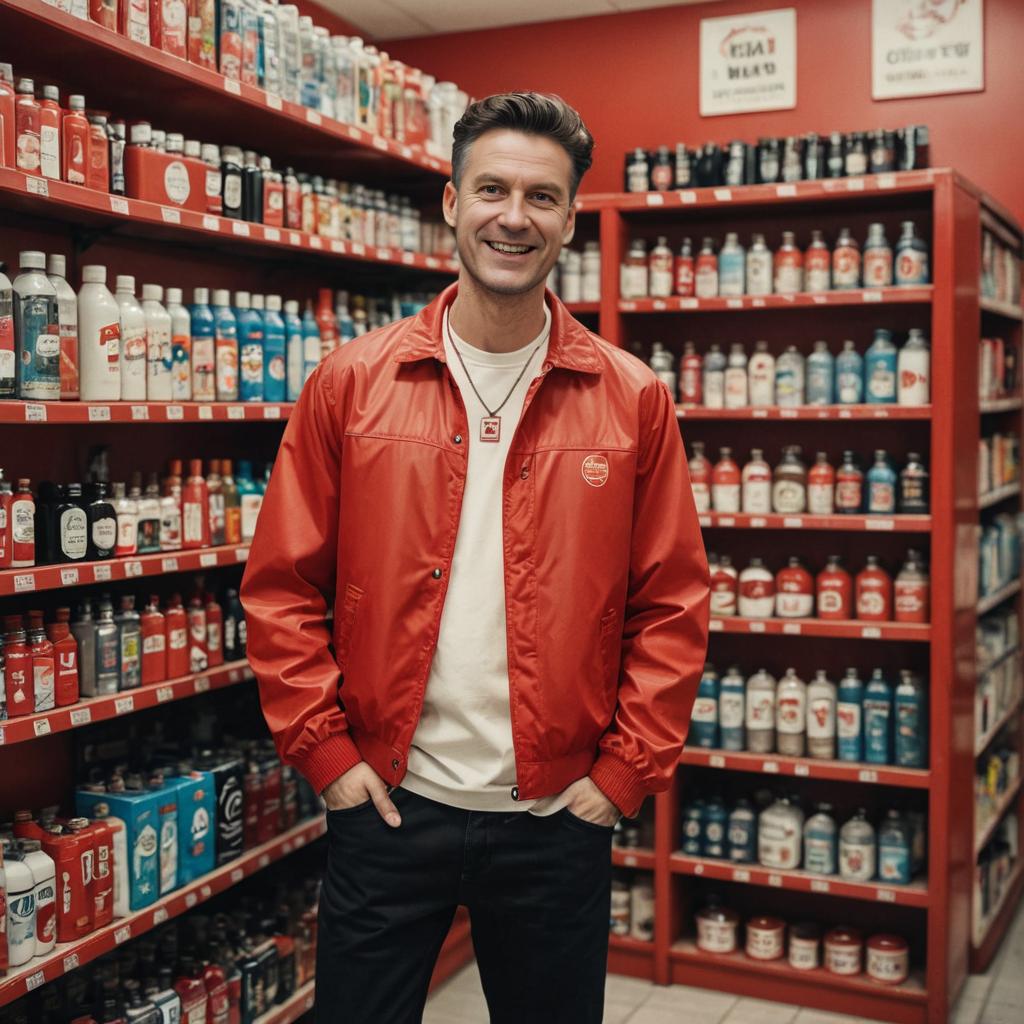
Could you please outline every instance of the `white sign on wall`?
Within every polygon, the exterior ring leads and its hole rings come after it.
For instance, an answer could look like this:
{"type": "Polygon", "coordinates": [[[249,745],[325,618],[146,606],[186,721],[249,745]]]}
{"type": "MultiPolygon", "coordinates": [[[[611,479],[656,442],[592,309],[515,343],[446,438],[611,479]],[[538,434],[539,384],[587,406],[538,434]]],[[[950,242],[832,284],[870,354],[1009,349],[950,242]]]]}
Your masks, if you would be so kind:
{"type": "Polygon", "coordinates": [[[983,0],[873,0],[872,21],[873,98],[880,99],[977,91],[984,89],[983,0]]]}
{"type": "Polygon", "coordinates": [[[796,9],[782,9],[724,17],[702,19],[700,37],[700,115],[709,116],[755,111],[793,109],[796,105],[796,9]]]}

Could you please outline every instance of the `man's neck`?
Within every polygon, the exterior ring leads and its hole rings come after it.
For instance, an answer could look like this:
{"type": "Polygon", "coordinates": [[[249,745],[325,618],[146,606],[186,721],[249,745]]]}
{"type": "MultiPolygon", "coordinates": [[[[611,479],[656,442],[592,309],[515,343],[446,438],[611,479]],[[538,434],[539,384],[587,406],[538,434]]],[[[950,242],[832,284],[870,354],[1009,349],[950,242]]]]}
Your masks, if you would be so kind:
{"type": "Polygon", "coordinates": [[[515,295],[497,295],[481,288],[465,274],[460,278],[458,295],[449,309],[449,321],[454,332],[468,343],[484,351],[498,353],[515,351],[524,347],[536,338],[545,327],[544,283],[527,293],[515,295]]]}

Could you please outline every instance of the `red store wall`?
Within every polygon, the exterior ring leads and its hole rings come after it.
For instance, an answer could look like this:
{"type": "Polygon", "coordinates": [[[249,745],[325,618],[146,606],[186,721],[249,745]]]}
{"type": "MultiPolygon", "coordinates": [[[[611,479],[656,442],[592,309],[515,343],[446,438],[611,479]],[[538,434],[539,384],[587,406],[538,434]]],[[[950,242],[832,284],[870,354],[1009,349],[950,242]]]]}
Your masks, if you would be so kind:
{"type": "Polygon", "coordinates": [[[816,131],[868,129],[922,123],[930,126],[932,166],[952,166],[985,189],[1024,221],[1024,120],[1019,115],[1019,101],[1024,85],[1019,42],[1024,38],[1023,0],[985,0],[986,90],[978,93],[875,102],[871,98],[871,0],[728,0],[719,2],[378,43],[392,55],[455,83],[475,97],[514,88],[556,92],[579,109],[597,141],[594,165],[583,186],[585,191],[621,191],[624,153],[630,147],[743,139],[816,131]],[[784,7],[796,7],[798,40],[797,106],[794,110],[705,118],[699,116],[699,25],[701,18],[784,7]]]}

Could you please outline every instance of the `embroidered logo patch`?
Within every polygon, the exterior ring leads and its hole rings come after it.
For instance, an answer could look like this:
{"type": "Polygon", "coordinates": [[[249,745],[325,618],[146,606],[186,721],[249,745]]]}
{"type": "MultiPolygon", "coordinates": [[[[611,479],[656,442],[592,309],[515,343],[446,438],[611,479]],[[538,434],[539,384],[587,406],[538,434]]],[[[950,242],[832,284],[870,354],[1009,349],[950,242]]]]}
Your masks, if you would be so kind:
{"type": "Polygon", "coordinates": [[[589,455],[583,460],[582,469],[583,478],[591,487],[600,487],[605,485],[609,476],[609,464],[607,458],[602,455],[589,455]]]}

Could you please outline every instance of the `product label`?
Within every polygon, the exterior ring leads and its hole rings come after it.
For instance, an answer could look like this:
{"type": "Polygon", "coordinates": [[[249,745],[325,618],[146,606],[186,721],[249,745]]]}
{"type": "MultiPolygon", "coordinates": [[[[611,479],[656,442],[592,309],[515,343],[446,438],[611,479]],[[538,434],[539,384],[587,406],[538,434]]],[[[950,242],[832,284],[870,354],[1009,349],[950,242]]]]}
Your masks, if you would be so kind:
{"type": "Polygon", "coordinates": [[[926,252],[908,248],[899,253],[896,263],[896,283],[901,285],[926,284],[928,277],[928,261],[926,252]]]}
{"type": "Polygon", "coordinates": [[[818,599],[819,613],[829,613],[835,616],[846,611],[845,603],[843,595],[839,589],[824,588],[819,590],[818,599]]]}
{"type": "Polygon", "coordinates": [[[42,125],[40,131],[40,166],[41,172],[45,177],[59,180],[60,176],[59,141],[59,129],[54,126],[42,125]]]}
{"type": "Polygon", "coordinates": [[[173,161],[166,166],[164,173],[164,183],[165,193],[168,200],[178,205],[182,205],[188,200],[190,193],[190,180],[186,166],[181,161],[173,161]]]}
{"type": "Polygon", "coordinates": [[[775,511],[781,514],[799,514],[805,510],[806,502],[806,492],[804,486],[797,481],[785,480],[778,480],[773,484],[772,498],[775,511]]]}
{"type": "Polygon", "coordinates": [[[223,187],[223,202],[225,210],[237,210],[241,208],[242,202],[242,185],[240,176],[234,173],[230,173],[224,176],[223,187]]]}
{"type": "Polygon", "coordinates": [[[35,713],[53,710],[55,706],[55,681],[54,677],[55,667],[52,659],[41,659],[33,658],[33,677],[34,685],[35,713]]]}
{"type": "Polygon", "coordinates": [[[112,550],[116,547],[117,537],[117,523],[115,518],[111,517],[94,520],[92,527],[92,540],[95,547],[102,550],[112,550]]]}
{"type": "Polygon", "coordinates": [[[835,506],[840,509],[858,511],[861,506],[861,482],[857,480],[842,480],[837,482],[835,493],[835,506]]]}
{"type": "Polygon", "coordinates": [[[766,295],[772,292],[772,258],[770,252],[749,252],[746,260],[747,294],[752,295],[766,295]]]}
{"type": "Polygon", "coordinates": [[[15,500],[12,505],[12,536],[15,544],[34,544],[34,515],[35,509],[34,502],[23,500],[15,500]]]}
{"type": "Polygon", "coordinates": [[[835,736],[835,703],[832,697],[812,697],[808,703],[807,726],[808,737],[818,739],[827,739],[835,736]]]}
{"type": "Polygon", "coordinates": [[[860,283],[860,254],[858,249],[852,246],[837,246],[833,253],[833,284],[835,288],[857,288],[860,283]]]}
{"type": "Polygon", "coordinates": [[[61,549],[64,556],[69,559],[76,560],[82,559],[86,556],[87,542],[87,517],[84,509],[66,509],[61,515],[59,527],[61,549]]]}
{"type": "Polygon", "coordinates": [[[893,265],[892,252],[887,248],[865,250],[863,261],[863,278],[865,287],[884,287],[892,284],[893,265]]]}
{"type": "Polygon", "coordinates": [[[765,690],[752,693],[748,691],[746,703],[746,729],[762,730],[774,728],[775,718],[775,696],[773,692],[765,690]]]}

